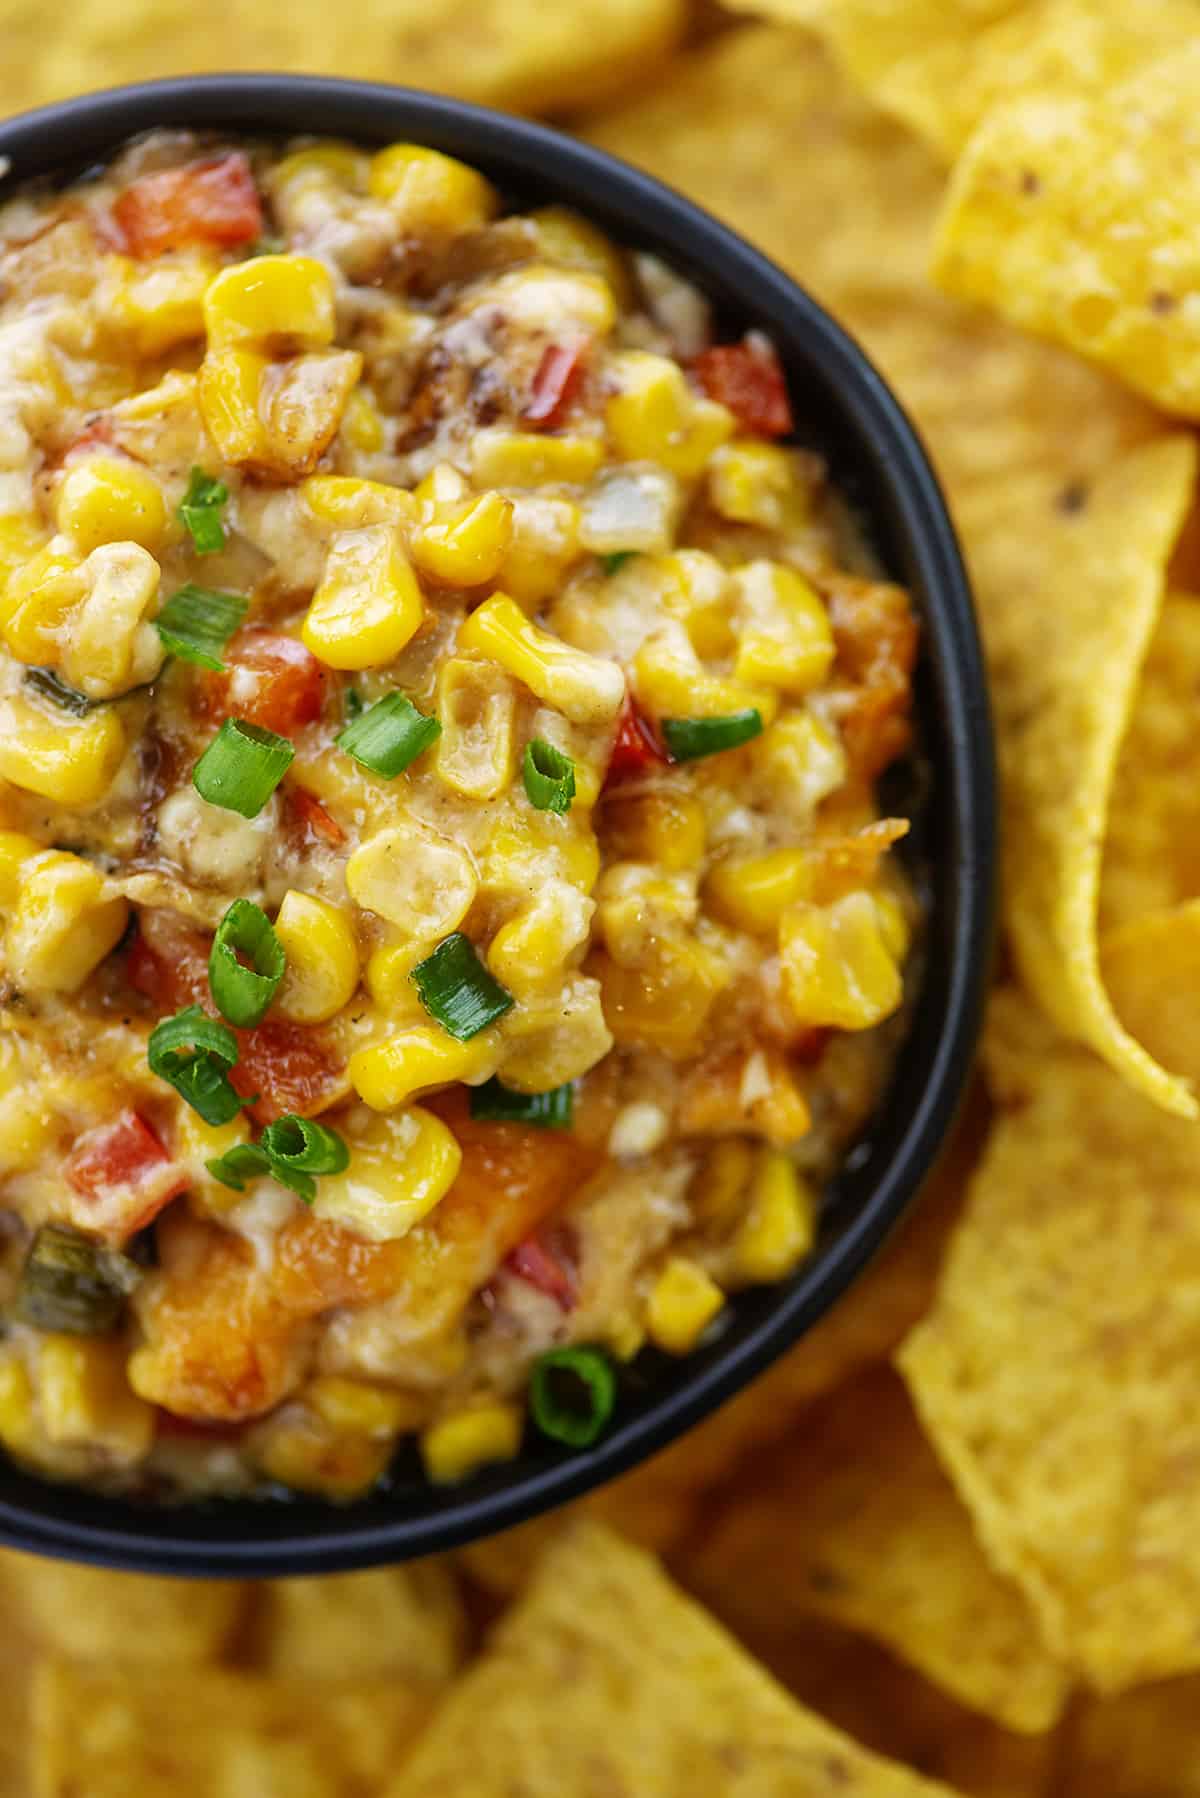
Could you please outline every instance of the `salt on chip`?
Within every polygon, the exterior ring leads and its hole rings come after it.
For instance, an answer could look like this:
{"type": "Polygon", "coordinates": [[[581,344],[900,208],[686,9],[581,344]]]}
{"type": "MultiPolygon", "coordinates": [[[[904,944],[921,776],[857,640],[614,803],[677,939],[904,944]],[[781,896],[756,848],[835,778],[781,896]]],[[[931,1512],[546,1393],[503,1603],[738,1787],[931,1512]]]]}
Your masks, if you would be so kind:
{"type": "Polygon", "coordinates": [[[278,1676],[316,1680],[405,1678],[441,1682],[450,1679],[462,1661],[466,1642],[466,1620],[456,1578],[447,1562],[430,1560],[399,1567],[317,1578],[278,1579],[263,1587],[255,1632],[255,1667],[278,1676]]]}
{"type": "Polygon", "coordinates": [[[1195,1126],[1161,1113],[1087,1051],[1062,1039],[1024,997],[1009,989],[994,996],[985,1045],[985,1068],[998,1110],[993,1134],[950,1248],[934,1308],[907,1340],[898,1359],[926,1431],[962,1494],[993,1566],[1022,1586],[1052,1651],[1103,1692],[1200,1668],[1200,1411],[1195,1398],[1200,1357],[1200,1158],[1195,1126]]]}
{"type": "Polygon", "coordinates": [[[1064,1755],[1057,1798],[1184,1798],[1200,1798],[1200,1679],[1192,1678],[1165,1682],[1083,1707],[1075,1718],[1064,1755]]]}
{"type": "Polygon", "coordinates": [[[412,1681],[298,1682],[209,1669],[161,1672],[50,1659],[39,1668],[35,1682],[33,1760],[37,1798],[285,1798],[356,1798],[379,1790],[403,1760],[432,1711],[432,1690],[412,1681]]]}
{"type": "Polygon", "coordinates": [[[155,1667],[190,1666],[217,1659],[238,1626],[248,1589],[233,1582],[200,1582],[110,1571],[0,1551],[0,1593],[5,1613],[44,1647],[59,1653],[108,1662],[146,1663],[155,1667]]]}
{"type": "Polygon", "coordinates": [[[803,1418],[786,1441],[749,1466],[692,1550],[677,1566],[685,1579],[736,1630],[766,1626],[771,1619],[818,1614],[873,1637],[962,1703],[1011,1729],[1037,1734],[1054,1727],[1067,1699],[1069,1676],[1042,1646],[1031,1612],[1019,1591],[993,1571],[978,1544],[969,1515],[919,1428],[901,1380],[886,1365],[841,1388],[803,1418]]]}
{"type": "Polygon", "coordinates": [[[1124,81],[1081,94],[1052,85],[995,107],[973,135],[952,178],[935,250],[935,274],[948,292],[993,307],[1016,325],[1058,340],[1110,369],[1168,411],[1200,418],[1200,316],[1194,303],[1200,275],[1200,41],[1193,24],[1191,37],[1124,81]]]}
{"type": "Polygon", "coordinates": [[[795,1702],[716,1623],[672,1585],[653,1560],[599,1525],[581,1522],[547,1553],[526,1595],[500,1623],[483,1655],[452,1690],[402,1775],[389,1789],[389,1798],[534,1798],[593,1798],[601,1792],[651,1798],[742,1798],[932,1798],[947,1791],[865,1751],[795,1702]]]}

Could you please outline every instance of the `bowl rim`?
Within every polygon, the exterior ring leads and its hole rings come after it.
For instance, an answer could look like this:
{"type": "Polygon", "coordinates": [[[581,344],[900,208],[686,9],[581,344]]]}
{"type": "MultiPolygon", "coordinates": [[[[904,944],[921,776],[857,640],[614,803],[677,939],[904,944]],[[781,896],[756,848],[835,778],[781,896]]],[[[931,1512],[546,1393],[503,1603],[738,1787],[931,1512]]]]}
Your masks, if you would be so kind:
{"type": "Polygon", "coordinates": [[[514,182],[612,221],[627,241],[656,245],[668,260],[722,273],[722,286],[746,295],[745,317],[785,312],[844,409],[840,427],[869,452],[926,599],[925,630],[937,650],[937,692],[949,764],[940,771],[954,837],[953,893],[941,1019],[920,1094],[882,1176],[842,1232],[785,1284],[767,1291],[749,1328],[707,1351],[681,1383],[643,1400],[592,1449],[564,1453],[522,1472],[518,1461],[460,1489],[432,1489],[429,1511],[357,1523],[353,1507],[205,1503],[154,1510],[12,1471],[31,1496],[0,1496],[0,1544],[35,1553],[162,1575],[256,1577],[350,1569],[444,1550],[515,1525],[618,1475],[664,1447],[757,1375],[827,1311],[876,1253],[920,1190],[963,1099],[983,1009],[993,949],[998,828],[995,757],[984,665],[966,574],[944,498],[917,431],[864,351],[803,287],[729,228],[677,192],[614,156],[541,124],[418,89],[330,77],[265,73],[187,77],[105,89],[0,121],[0,195],[35,175],[73,174],[140,131],[171,126],[340,136],[382,142],[403,135],[487,166],[503,164],[514,182]],[[228,1530],[232,1516],[244,1520],[251,1505],[263,1525],[253,1536],[228,1530]]]}

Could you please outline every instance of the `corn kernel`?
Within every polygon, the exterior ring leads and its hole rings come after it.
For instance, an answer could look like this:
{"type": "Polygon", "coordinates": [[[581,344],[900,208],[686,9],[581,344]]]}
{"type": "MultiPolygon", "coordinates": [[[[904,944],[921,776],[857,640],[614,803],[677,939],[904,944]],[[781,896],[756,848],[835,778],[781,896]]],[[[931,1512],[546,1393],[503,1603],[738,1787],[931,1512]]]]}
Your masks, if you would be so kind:
{"type": "Polygon", "coordinates": [[[485,225],[499,210],[499,196],[483,176],[466,164],[423,146],[399,143],[380,151],[371,160],[368,177],[369,191],[374,198],[389,202],[398,211],[405,230],[417,235],[429,232],[460,233],[485,225]]]}
{"type": "Polygon", "coordinates": [[[227,266],[211,282],[204,295],[204,316],[209,345],[216,350],[251,349],[280,354],[322,349],[332,343],[336,326],[334,285],[328,270],[314,258],[292,254],[261,255],[227,266]]]}
{"type": "Polygon", "coordinates": [[[602,556],[618,552],[667,553],[674,544],[685,497],[674,474],[646,465],[624,465],[602,471],[589,487],[581,507],[579,538],[582,547],[602,556]]]}
{"type": "Polygon", "coordinates": [[[25,864],[18,877],[18,897],[8,921],[6,945],[9,968],[18,984],[35,992],[74,992],[120,939],[128,920],[128,905],[122,897],[104,898],[105,879],[91,864],[70,853],[50,851],[25,864]]]}
{"type": "Polygon", "coordinates": [[[418,484],[414,491],[414,498],[422,508],[435,508],[452,505],[468,498],[472,490],[464,475],[454,464],[444,461],[435,464],[418,484]]]}
{"type": "Polygon", "coordinates": [[[519,1452],[524,1424],[523,1409],[516,1405],[493,1402],[445,1416],[427,1428],[420,1437],[420,1452],[427,1476],[433,1484],[446,1485],[460,1483],[485,1466],[514,1459],[519,1452]]]}
{"type": "Polygon", "coordinates": [[[675,1060],[697,1055],[705,1045],[705,1030],[714,999],[729,979],[728,970],[699,942],[685,939],[682,943],[663,946],[653,966],[627,968],[605,956],[598,965],[603,994],[603,1013],[616,1042],[660,1051],[675,1060]]]}
{"type": "Polygon", "coordinates": [[[136,463],[110,455],[97,454],[75,464],[65,473],[56,498],[57,527],[72,537],[84,557],[99,545],[128,540],[152,551],[160,545],[167,530],[167,513],[161,490],[150,474],[136,463]]]}
{"type": "Polygon", "coordinates": [[[37,1420],[32,1385],[26,1368],[14,1355],[0,1359],[0,1442],[12,1453],[28,1456],[34,1451],[40,1436],[37,1420]]]}
{"type": "Polygon", "coordinates": [[[147,265],[119,255],[107,258],[97,298],[98,311],[111,331],[138,357],[155,357],[204,335],[204,296],[220,264],[210,250],[190,247],[161,257],[147,265]]]}
{"type": "Polygon", "coordinates": [[[721,1230],[728,1226],[740,1212],[742,1199],[755,1166],[755,1154],[747,1140],[737,1137],[728,1137],[716,1142],[692,1182],[689,1193],[693,1215],[698,1223],[721,1230]]]}
{"type": "Polygon", "coordinates": [[[10,575],[0,602],[0,624],[7,647],[15,658],[29,665],[49,665],[57,660],[59,646],[68,616],[83,598],[85,587],[80,560],[63,537],[57,537],[10,575]]]}
{"type": "Polygon", "coordinates": [[[149,616],[159,593],[160,569],[153,556],[137,543],[127,541],[103,544],[92,551],[80,571],[84,585],[84,596],[68,623],[65,643],[56,659],[69,683],[93,699],[116,698],[134,686],[149,682],[158,674],[165,658],[165,647],[149,616]]]}
{"type": "Polygon", "coordinates": [[[545,1092],[582,1076],[607,1055],[614,1041],[605,1018],[598,981],[591,977],[572,973],[563,985],[540,994],[526,993],[500,1026],[506,1044],[501,1069],[505,1084],[523,1093],[545,1092]]]}
{"type": "Polygon", "coordinates": [[[496,798],[508,789],[515,773],[515,738],[516,694],[509,676],[494,663],[453,656],[443,663],[438,674],[437,715],[443,730],[436,747],[436,769],[441,781],[466,797],[479,800],[496,798]]]}
{"type": "Polygon", "coordinates": [[[587,941],[595,903],[567,882],[553,877],[545,881],[535,900],[495,934],[487,954],[488,966],[505,987],[519,996],[560,982],[568,959],[587,941]]]}
{"type": "Polygon", "coordinates": [[[622,795],[618,788],[604,804],[604,833],[610,857],[654,864],[667,873],[683,872],[699,867],[705,857],[707,833],[706,815],[699,799],[685,792],[665,789],[651,793],[622,795]]]}
{"type": "Polygon", "coordinates": [[[369,838],[350,856],[345,869],[347,889],[357,904],[380,915],[414,941],[436,941],[459,927],[474,899],[479,882],[470,855],[455,843],[414,822],[386,829],[369,838]]]}
{"type": "Polygon", "coordinates": [[[702,1267],[687,1258],[676,1256],[669,1260],[650,1293],[646,1316],[647,1332],[653,1342],[668,1353],[682,1355],[691,1351],[723,1308],[726,1296],[702,1267]]]}
{"type": "Polygon", "coordinates": [[[357,942],[352,923],[345,910],[318,897],[292,889],[284,895],[273,927],[288,962],[276,1003],[282,1015],[304,1025],[327,1021],[349,1003],[358,987],[360,968],[357,942]]]}
{"type": "Polygon", "coordinates": [[[835,647],[828,612],[811,586],[791,568],[759,560],[738,571],[735,578],[740,591],[743,628],[734,669],[735,678],[752,683],[760,682],[794,694],[805,693],[825,680],[834,659],[835,647]]]}
{"type": "Polygon", "coordinates": [[[373,395],[369,389],[359,386],[352,392],[346,405],[341,428],[346,443],[352,450],[364,455],[376,454],[385,447],[386,435],[383,419],[373,395]]]}
{"type": "Polygon", "coordinates": [[[470,587],[495,579],[512,539],[512,502],[493,492],[435,508],[433,518],[414,527],[411,538],[411,553],[418,568],[444,585],[470,587]]]}
{"type": "Polygon", "coordinates": [[[302,629],[303,641],[313,654],[332,668],[358,670],[388,664],[411,639],[422,622],[424,611],[420,589],[394,526],[374,525],[336,534],[329,551],[323,580],[315,593],[302,629]]]}
{"type": "Polygon", "coordinates": [[[427,1017],[411,977],[412,969],[426,953],[427,945],[407,938],[399,942],[389,942],[375,949],[368,958],[364,975],[366,986],[375,1005],[389,1016],[389,1021],[408,1020],[423,1026],[427,1017]]]}
{"type": "Polygon", "coordinates": [[[461,1166],[462,1152],[450,1128],[435,1114],[415,1106],[394,1115],[374,1118],[351,1141],[351,1164],[344,1173],[322,1176],[312,1208],[314,1215],[332,1221],[357,1236],[374,1242],[400,1239],[433,1210],[451,1188],[461,1166]]]}
{"type": "Polygon", "coordinates": [[[275,165],[268,178],[274,191],[308,180],[315,180],[323,185],[331,181],[354,193],[365,194],[368,184],[371,158],[365,152],[351,145],[333,140],[292,152],[275,165]]]}
{"type": "Polygon", "coordinates": [[[756,775],[766,789],[786,804],[790,816],[807,824],[817,806],[846,783],[846,754],[836,731],[808,710],[791,710],[774,722],[750,748],[756,775]]]}
{"type": "Polygon", "coordinates": [[[266,367],[257,399],[264,432],[264,445],[249,459],[257,471],[281,480],[295,480],[312,473],[337,434],[346,407],[362,373],[363,357],[358,351],[329,350],[306,353],[266,367]]]}
{"type": "Polygon", "coordinates": [[[393,523],[410,524],[417,516],[414,498],[407,490],[379,482],[346,476],[314,475],[303,481],[301,492],[307,506],[319,519],[343,529],[357,529],[367,526],[393,523]]]}
{"type": "Polygon", "coordinates": [[[737,439],[721,447],[713,456],[709,473],[709,496],[714,509],[722,516],[736,522],[757,525],[765,529],[778,529],[784,522],[786,502],[797,493],[794,466],[790,453],[778,446],[755,439],[737,439]]]}
{"type": "Polygon", "coordinates": [[[612,290],[603,275],[536,264],[528,264],[506,273],[476,290],[474,305],[497,308],[504,318],[516,326],[558,336],[582,333],[595,337],[607,336],[616,324],[616,306],[612,290]]]}
{"type": "Polygon", "coordinates": [[[877,912],[882,939],[887,952],[898,965],[902,964],[907,956],[911,941],[911,928],[904,907],[896,894],[888,891],[877,891],[872,895],[877,912]]]}
{"type": "Polygon", "coordinates": [[[633,678],[638,697],[645,709],[656,717],[694,718],[725,715],[752,707],[758,709],[765,725],[772,721],[778,708],[778,697],[769,690],[706,672],[685,634],[675,626],[657,631],[645,640],[634,659],[633,678]]]}
{"type": "Polygon", "coordinates": [[[703,894],[709,910],[724,923],[752,934],[773,935],[786,908],[798,900],[810,898],[813,890],[813,857],[803,848],[785,848],[750,857],[737,857],[718,863],[709,873],[703,894]]]}
{"type": "Polygon", "coordinates": [[[780,923],[780,949],[784,993],[791,1011],[802,1025],[857,1030],[871,1027],[898,1009],[902,995],[901,971],[887,949],[875,904],[869,894],[855,891],[825,908],[802,902],[786,911],[780,923]]]}
{"type": "Polygon", "coordinates": [[[580,508],[570,499],[545,494],[519,494],[513,497],[513,537],[500,571],[500,586],[521,604],[532,609],[557,593],[567,568],[579,557],[580,508]]]}
{"type": "Polygon", "coordinates": [[[553,436],[511,431],[501,426],[488,426],[476,433],[472,445],[472,475],[477,485],[484,488],[535,487],[550,485],[587,485],[603,462],[603,443],[596,437],[576,435],[553,436]]]}
{"type": "Polygon", "coordinates": [[[624,698],[624,676],[616,663],[572,648],[530,622],[512,599],[497,593],[469,616],[460,633],[459,648],[491,657],[539,698],[579,724],[608,722],[617,716],[624,698]]]}
{"type": "Polygon", "coordinates": [[[304,1403],[335,1433],[357,1434],[370,1438],[390,1438],[415,1430],[424,1422],[428,1412],[428,1401],[419,1395],[333,1375],[322,1375],[313,1380],[302,1394],[304,1403]]]}
{"type": "Polygon", "coordinates": [[[90,1338],[61,1334],[45,1334],[38,1340],[37,1381],[40,1415],[47,1438],[53,1443],[99,1449],[116,1465],[134,1465],[146,1456],[154,1439],[155,1408],[132,1392],[126,1376],[126,1349],[118,1338],[90,1338]]]}
{"type": "Polygon", "coordinates": [[[501,1045],[493,1031],[485,1031],[466,1042],[459,1042],[435,1025],[415,1025],[390,1038],[358,1051],[349,1060],[348,1078],[362,1100],[374,1110],[387,1111],[435,1089],[454,1082],[478,1083],[495,1071],[501,1045]]]}
{"type": "Polygon", "coordinates": [[[240,1112],[228,1123],[218,1126],[209,1125],[189,1106],[179,1107],[175,1116],[171,1145],[173,1158],[188,1167],[190,1176],[189,1202],[204,1213],[221,1218],[241,1202],[243,1196],[214,1178],[208,1171],[207,1162],[220,1159],[233,1148],[249,1139],[249,1129],[244,1112],[240,1112]]]}
{"type": "Polygon", "coordinates": [[[661,602],[666,612],[682,621],[697,656],[716,659],[731,653],[737,644],[733,624],[733,599],[735,590],[728,572],[713,555],[694,549],[683,549],[656,561],[653,572],[661,579],[661,602]]]}
{"type": "Polygon", "coordinates": [[[632,304],[633,295],[631,279],[623,254],[598,228],[582,215],[565,206],[550,206],[535,210],[526,216],[536,228],[543,257],[551,262],[598,275],[606,281],[618,306],[624,309],[632,304]]]}
{"type": "Polygon", "coordinates": [[[201,411],[208,432],[223,459],[233,464],[254,463],[264,458],[266,451],[266,430],[259,413],[259,398],[268,362],[266,357],[253,350],[232,349],[206,356],[199,372],[197,392],[201,411]]]}
{"type": "Polygon", "coordinates": [[[0,776],[25,790],[67,806],[89,806],[103,797],[110,787],[125,751],[125,732],[114,708],[99,708],[81,719],[51,718],[20,697],[13,697],[0,710],[0,776]]]}
{"type": "Polygon", "coordinates": [[[606,1335],[607,1344],[616,1359],[624,1363],[632,1361],[643,1347],[646,1339],[646,1329],[630,1309],[622,1309],[611,1316],[607,1324],[606,1335]]]}
{"type": "Polygon", "coordinates": [[[12,513],[0,516],[0,592],[16,571],[25,567],[44,547],[44,532],[38,520],[30,514],[12,513]]]}
{"type": "Polygon", "coordinates": [[[811,1251],[816,1237],[817,1197],[786,1154],[770,1148],[761,1155],[750,1186],[748,1212],[732,1244],[733,1265],[739,1278],[749,1283],[766,1283],[786,1278],[811,1251]]]}
{"type": "Polygon", "coordinates": [[[723,406],[693,393],[680,366],[669,358],[642,351],[629,350],[612,357],[609,368],[619,388],[606,405],[606,421],[617,455],[623,460],[647,460],[686,480],[700,476],[714,451],[733,434],[734,416],[723,406]]]}
{"type": "Polygon", "coordinates": [[[251,1439],[250,1450],[257,1465],[267,1477],[287,1487],[337,1501],[348,1501],[371,1490],[385,1470],[393,1452],[390,1440],[332,1430],[311,1414],[297,1413],[288,1408],[269,1420],[251,1439]]]}
{"type": "Polygon", "coordinates": [[[0,832],[0,908],[7,912],[15,903],[24,866],[35,856],[43,853],[44,846],[31,837],[17,832],[4,830],[0,832]]]}

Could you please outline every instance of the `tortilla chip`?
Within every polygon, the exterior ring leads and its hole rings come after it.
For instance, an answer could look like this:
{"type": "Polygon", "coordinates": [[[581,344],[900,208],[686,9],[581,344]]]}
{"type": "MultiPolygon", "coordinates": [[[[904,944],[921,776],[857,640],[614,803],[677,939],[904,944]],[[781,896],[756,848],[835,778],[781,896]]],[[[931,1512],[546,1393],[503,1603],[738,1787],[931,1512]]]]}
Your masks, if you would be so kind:
{"type": "Polygon", "coordinates": [[[12,1616],[7,1613],[0,1636],[0,1798],[29,1798],[28,1778],[30,1686],[35,1655],[34,1646],[12,1616]]]}
{"type": "Polygon", "coordinates": [[[279,1579],[262,1588],[261,1607],[256,1623],[253,1660],[256,1669],[283,1677],[315,1680],[409,1678],[434,1682],[449,1681],[463,1661],[466,1643],[466,1620],[457,1582],[448,1562],[428,1560],[406,1566],[315,1578],[279,1579]]]}
{"type": "Polygon", "coordinates": [[[1194,1082],[1200,1083],[1200,900],[1191,900],[1177,907],[1135,919],[1109,935],[1100,946],[1104,979],[1123,1024],[1158,1057],[1166,1056],[1194,1082]]]}
{"type": "Polygon", "coordinates": [[[1064,1709],[1069,1683],[1066,1672],[1043,1648],[1027,1605],[1019,1591],[992,1571],[976,1539],[969,1516],[920,1431],[900,1379],[884,1366],[839,1389],[806,1416],[787,1441],[747,1466],[717,1517],[678,1568],[683,1578],[739,1634],[813,1613],[871,1636],[952,1696],[1010,1729],[1038,1734],[1052,1728],[1064,1709]]]}
{"type": "Polygon", "coordinates": [[[1200,1798],[1200,1681],[1194,1678],[1167,1682],[1082,1708],[1074,1723],[1063,1760],[1058,1798],[1183,1798],[1200,1798]]]}
{"type": "Polygon", "coordinates": [[[316,0],[295,0],[288,8],[238,4],[240,0],[211,0],[202,9],[183,0],[77,0],[67,12],[47,11],[28,0],[1,0],[0,32],[5,48],[0,110],[14,111],[101,85],[217,70],[270,69],[393,80],[515,109],[553,111],[615,97],[649,75],[682,35],[686,17],[684,0],[582,0],[573,7],[556,7],[539,0],[361,0],[352,8],[331,7],[316,0]]]}
{"type": "Polygon", "coordinates": [[[1095,93],[1079,94],[1051,86],[993,109],[970,141],[952,180],[935,250],[936,276],[949,292],[993,306],[1015,324],[1070,346],[1112,370],[1169,411],[1200,418],[1200,325],[1193,299],[1200,277],[1200,133],[1196,102],[1200,89],[1200,43],[1192,23],[1192,37],[1129,78],[1095,93]]]}
{"type": "Polygon", "coordinates": [[[380,1789],[406,1755],[432,1709],[432,1692],[411,1682],[301,1683],[206,1669],[155,1673],[48,1659],[38,1670],[35,1682],[33,1762],[37,1798],[286,1798],[357,1798],[380,1789]]]}
{"type": "Polygon", "coordinates": [[[41,1646],[56,1653],[100,1660],[150,1664],[158,1667],[187,1666],[217,1659],[238,1625],[248,1589],[234,1582],[194,1582],[101,1570],[1,1551],[0,1556],[0,1595],[6,1617],[16,1619],[41,1646]]]}
{"type": "Polygon", "coordinates": [[[461,1798],[467,1768],[471,1798],[595,1798],[600,1792],[650,1798],[698,1798],[699,1794],[752,1798],[924,1798],[947,1791],[869,1754],[793,1701],[722,1629],[669,1582],[653,1560],[598,1525],[581,1522],[547,1553],[527,1594],[499,1625],[485,1655],[454,1687],[400,1779],[390,1789],[390,1798],[461,1798]]]}
{"type": "Polygon", "coordinates": [[[1196,1403],[1196,1370],[1200,1355],[1200,1138],[1193,1126],[1159,1113],[1092,1056],[1058,1038],[1025,998],[1010,990],[994,998],[984,1061],[1000,1115],[950,1249],[934,1309],[906,1341],[898,1360],[926,1429],[971,1511],[988,1558],[1026,1592],[1050,1648],[1103,1692],[1200,1668],[1200,1411],[1196,1403]]]}

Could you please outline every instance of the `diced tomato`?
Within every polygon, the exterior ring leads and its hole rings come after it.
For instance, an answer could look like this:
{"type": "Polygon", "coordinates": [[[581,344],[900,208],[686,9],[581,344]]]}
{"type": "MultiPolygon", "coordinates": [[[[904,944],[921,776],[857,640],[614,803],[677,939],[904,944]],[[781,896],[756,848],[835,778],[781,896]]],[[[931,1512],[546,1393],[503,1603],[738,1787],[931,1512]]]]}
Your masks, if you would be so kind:
{"type": "Polygon", "coordinates": [[[321,802],[304,788],[289,782],[284,788],[284,797],[289,816],[289,822],[294,824],[300,833],[310,832],[331,846],[337,847],[346,841],[346,833],[321,802]]]}
{"type": "Polygon", "coordinates": [[[561,1255],[553,1251],[542,1238],[535,1235],[525,1239],[510,1252],[504,1264],[510,1272],[556,1302],[562,1311],[570,1312],[578,1300],[575,1271],[566,1258],[566,1244],[561,1255]]]}
{"type": "Polygon", "coordinates": [[[746,430],[769,437],[785,436],[793,430],[793,420],[785,377],[774,348],[766,338],[755,335],[738,344],[715,346],[703,352],[694,363],[695,373],[710,398],[726,406],[746,430]]]}
{"type": "Polygon", "coordinates": [[[649,723],[636,707],[631,699],[627,698],[620,719],[606,775],[606,783],[613,784],[669,763],[671,758],[659,744],[649,723]]]}
{"type": "Polygon", "coordinates": [[[262,208],[250,164],[244,153],[236,151],[225,156],[149,173],[132,182],[116,199],[112,213],[127,250],[136,258],[148,259],[180,246],[202,243],[231,247],[251,242],[263,234],[262,208]]]}
{"type": "Polygon", "coordinates": [[[578,337],[563,343],[548,346],[543,354],[533,381],[530,399],[523,416],[523,422],[546,428],[556,425],[577,393],[584,370],[589,341],[586,337],[578,337]]]}
{"type": "Polygon", "coordinates": [[[324,673],[320,663],[299,640],[263,629],[251,628],[237,632],[224,652],[225,673],[205,675],[202,688],[202,704],[209,717],[232,716],[286,736],[320,715],[324,690],[324,673]]]}
{"type": "Polygon", "coordinates": [[[172,1012],[208,997],[208,962],[210,946],[208,940],[172,911],[146,909],[139,916],[139,928],[128,950],[125,974],[133,988],[146,997],[163,1013],[172,1012]]]}
{"type": "Polygon", "coordinates": [[[65,1179],[75,1195],[69,1202],[69,1215],[79,1226],[123,1241],[147,1225],[166,1204],[186,1190],[189,1183],[187,1170],[176,1164],[149,1124],[133,1109],[126,1109],[111,1123],[99,1126],[81,1136],[64,1166],[65,1179]]]}
{"type": "Polygon", "coordinates": [[[820,1060],[833,1033],[832,1028],[820,1026],[810,1026],[793,1039],[790,1046],[793,1059],[804,1065],[812,1065],[820,1060]]]}

